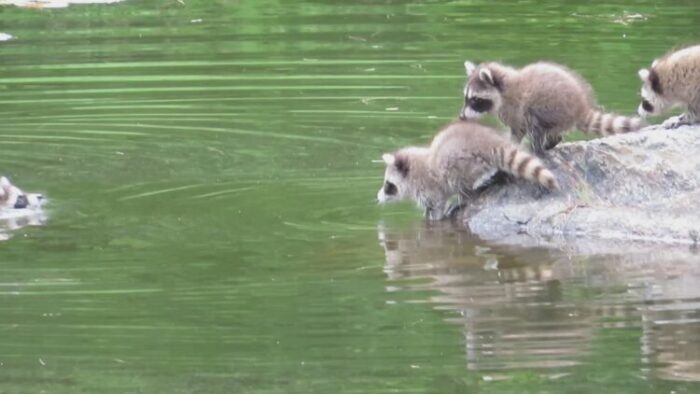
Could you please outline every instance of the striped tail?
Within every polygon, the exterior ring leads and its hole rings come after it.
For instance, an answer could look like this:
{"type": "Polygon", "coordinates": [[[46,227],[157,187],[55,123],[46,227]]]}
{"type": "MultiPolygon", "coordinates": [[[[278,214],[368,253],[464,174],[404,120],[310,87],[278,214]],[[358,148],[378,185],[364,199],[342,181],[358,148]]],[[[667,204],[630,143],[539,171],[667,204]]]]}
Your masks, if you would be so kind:
{"type": "Polygon", "coordinates": [[[576,126],[583,131],[596,134],[600,136],[605,136],[636,131],[647,125],[640,117],[629,117],[610,113],[606,113],[596,110],[590,110],[583,121],[576,126]]]}
{"type": "Polygon", "coordinates": [[[514,146],[513,145],[497,147],[495,154],[497,167],[502,170],[514,175],[539,184],[548,189],[558,189],[558,184],[555,177],[550,170],[546,168],[542,162],[537,157],[519,149],[514,146]]]}

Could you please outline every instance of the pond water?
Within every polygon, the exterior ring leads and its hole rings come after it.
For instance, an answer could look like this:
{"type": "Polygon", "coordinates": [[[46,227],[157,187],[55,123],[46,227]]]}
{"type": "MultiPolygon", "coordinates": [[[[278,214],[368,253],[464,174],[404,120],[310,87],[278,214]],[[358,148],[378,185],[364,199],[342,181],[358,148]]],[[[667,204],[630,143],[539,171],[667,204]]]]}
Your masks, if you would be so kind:
{"type": "Polygon", "coordinates": [[[385,150],[425,141],[460,110],[464,59],[494,59],[520,64],[544,58],[568,64],[589,79],[606,109],[633,114],[638,102],[637,69],[675,45],[691,42],[700,35],[700,3],[695,1],[559,2],[462,0],[347,2],[324,0],[297,1],[151,0],[51,9],[0,7],[0,132],[0,172],[27,190],[43,192],[50,200],[47,225],[8,230],[11,238],[0,243],[0,392],[328,393],[445,392],[524,393],[696,393],[700,388],[700,257],[684,251],[633,248],[581,257],[571,252],[508,248],[478,242],[450,224],[426,225],[412,205],[377,207],[373,199],[382,179],[383,165],[371,163],[385,150]]]}

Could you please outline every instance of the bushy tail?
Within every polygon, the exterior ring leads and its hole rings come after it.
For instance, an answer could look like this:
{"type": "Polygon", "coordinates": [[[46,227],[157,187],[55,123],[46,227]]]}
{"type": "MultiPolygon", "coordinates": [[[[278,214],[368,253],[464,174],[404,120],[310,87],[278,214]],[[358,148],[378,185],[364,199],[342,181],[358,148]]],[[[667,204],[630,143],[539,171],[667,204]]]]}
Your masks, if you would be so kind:
{"type": "Polygon", "coordinates": [[[521,150],[514,146],[503,146],[496,149],[495,155],[497,168],[517,176],[539,184],[549,189],[557,189],[558,185],[556,179],[550,170],[549,171],[538,158],[531,154],[521,150]]]}
{"type": "Polygon", "coordinates": [[[620,133],[624,133],[636,131],[647,125],[640,117],[629,117],[610,113],[606,113],[596,110],[590,110],[582,122],[576,126],[581,130],[590,133],[594,133],[600,136],[606,136],[620,133]]]}

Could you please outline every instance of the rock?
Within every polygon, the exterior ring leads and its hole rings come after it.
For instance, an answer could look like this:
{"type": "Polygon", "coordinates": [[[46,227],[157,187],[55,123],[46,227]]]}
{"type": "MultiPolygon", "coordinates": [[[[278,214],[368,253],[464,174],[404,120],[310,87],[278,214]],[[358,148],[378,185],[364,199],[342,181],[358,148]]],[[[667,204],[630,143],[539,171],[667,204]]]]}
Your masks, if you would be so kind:
{"type": "Polygon", "coordinates": [[[661,243],[697,245],[700,240],[700,125],[694,125],[668,130],[652,126],[639,132],[586,141],[561,144],[549,152],[545,162],[556,175],[560,184],[560,191],[548,192],[523,180],[515,180],[490,187],[474,199],[460,216],[465,226],[474,234],[483,239],[507,244],[542,245],[569,243],[573,240],[587,240],[591,242],[641,241],[661,243]]]}

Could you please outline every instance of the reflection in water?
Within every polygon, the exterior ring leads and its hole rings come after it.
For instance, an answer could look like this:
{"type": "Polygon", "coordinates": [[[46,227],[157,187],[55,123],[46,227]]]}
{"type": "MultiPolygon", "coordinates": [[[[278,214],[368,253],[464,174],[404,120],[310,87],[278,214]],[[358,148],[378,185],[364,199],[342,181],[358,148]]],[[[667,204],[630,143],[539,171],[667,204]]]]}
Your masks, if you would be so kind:
{"type": "Polygon", "coordinates": [[[34,226],[43,225],[46,221],[46,214],[42,211],[36,211],[28,209],[17,209],[8,211],[0,212],[0,241],[8,240],[15,231],[27,226],[34,226]]]}
{"type": "Polygon", "coordinates": [[[0,0],[0,5],[14,5],[20,7],[43,9],[44,8],[65,8],[72,4],[108,4],[120,2],[125,0],[0,0]]]}
{"type": "Polygon", "coordinates": [[[699,257],[691,250],[662,250],[657,246],[618,245],[619,254],[571,255],[570,251],[582,249],[572,244],[568,253],[545,249],[525,251],[503,246],[484,247],[464,232],[449,224],[421,224],[411,231],[396,232],[383,225],[379,227],[379,240],[385,251],[385,271],[391,283],[390,291],[414,291],[437,290],[437,294],[428,299],[437,308],[455,312],[456,317],[448,320],[463,326],[467,366],[470,370],[501,371],[535,368],[549,371],[548,376],[565,376],[566,370],[585,363],[590,355],[589,349],[603,330],[629,329],[638,330],[640,349],[635,349],[644,368],[639,372],[671,380],[700,381],[700,288],[696,285],[700,279],[699,257]]]}

